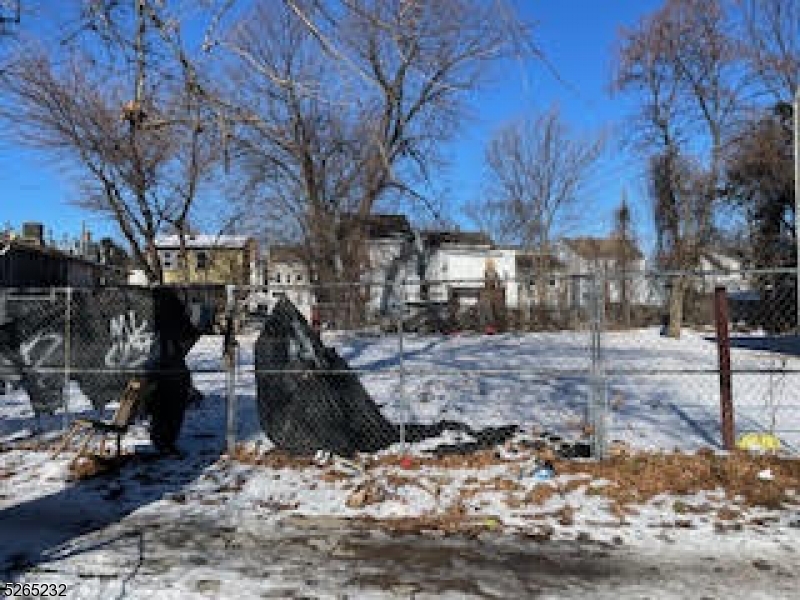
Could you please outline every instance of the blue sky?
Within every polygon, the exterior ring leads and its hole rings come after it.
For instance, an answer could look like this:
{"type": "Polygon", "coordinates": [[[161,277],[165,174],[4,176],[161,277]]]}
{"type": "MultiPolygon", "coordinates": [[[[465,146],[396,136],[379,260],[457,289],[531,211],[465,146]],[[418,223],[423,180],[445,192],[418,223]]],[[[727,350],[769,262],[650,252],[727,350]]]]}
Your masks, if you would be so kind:
{"type": "MultiPolygon", "coordinates": [[[[649,250],[652,243],[652,228],[641,175],[641,164],[633,154],[620,145],[618,133],[634,109],[630,98],[611,97],[609,93],[614,44],[619,27],[632,24],[661,3],[655,0],[515,0],[525,19],[535,22],[534,40],[557,73],[557,77],[543,63],[510,61],[499,69],[490,88],[475,95],[471,117],[450,147],[451,169],[441,176],[440,186],[446,187],[455,206],[474,198],[480,191],[483,174],[483,152],[486,141],[498,125],[532,111],[544,110],[556,102],[576,132],[606,132],[609,136],[609,150],[586,189],[581,211],[583,218],[570,233],[600,235],[607,233],[612,224],[612,211],[626,188],[644,249],[649,250]]],[[[78,235],[84,220],[95,235],[117,235],[115,226],[68,204],[79,192],[66,167],[48,156],[29,149],[20,149],[0,131],[0,227],[9,221],[16,228],[24,221],[42,221],[58,240],[63,234],[78,235]]]]}

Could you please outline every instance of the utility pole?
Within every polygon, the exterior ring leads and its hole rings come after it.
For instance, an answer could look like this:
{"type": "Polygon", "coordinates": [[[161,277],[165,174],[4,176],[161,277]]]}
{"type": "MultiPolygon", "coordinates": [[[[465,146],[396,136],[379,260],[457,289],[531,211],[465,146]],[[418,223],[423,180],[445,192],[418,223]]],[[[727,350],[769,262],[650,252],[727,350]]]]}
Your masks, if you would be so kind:
{"type": "Polygon", "coordinates": [[[793,111],[794,133],[793,137],[794,153],[795,215],[795,239],[797,256],[796,271],[796,275],[797,297],[796,301],[797,321],[796,326],[798,335],[800,335],[800,85],[798,85],[794,98],[793,111]]]}

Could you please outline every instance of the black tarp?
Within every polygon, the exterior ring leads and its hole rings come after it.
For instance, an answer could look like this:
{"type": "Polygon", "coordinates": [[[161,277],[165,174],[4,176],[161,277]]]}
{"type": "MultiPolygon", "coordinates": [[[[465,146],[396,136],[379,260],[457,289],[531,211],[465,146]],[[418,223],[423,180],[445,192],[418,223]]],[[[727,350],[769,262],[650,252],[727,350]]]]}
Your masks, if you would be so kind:
{"type": "MultiPolygon", "coordinates": [[[[385,417],[346,362],[334,349],[325,346],[300,313],[288,299],[282,298],[265,321],[255,349],[259,417],[264,431],[278,448],[296,455],[310,455],[322,449],[346,457],[358,452],[376,452],[400,441],[400,427],[385,417]]],[[[431,424],[406,424],[406,440],[412,443],[440,435],[446,430],[463,431],[478,441],[463,446],[465,451],[493,446],[509,438],[517,429],[513,426],[491,428],[475,431],[463,423],[448,421],[431,424]]]]}
{"type": "Polygon", "coordinates": [[[36,414],[51,414],[62,405],[65,359],[69,355],[70,380],[76,381],[95,409],[102,409],[109,403],[117,400],[131,378],[136,375],[145,375],[156,383],[155,392],[148,397],[146,409],[151,416],[151,438],[162,450],[171,447],[179,431],[192,382],[184,358],[200,335],[189,319],[185,306],[173,289],[163,288],[129,288],[73,289],[67,309],[67,293],[62,290],[35,292],[0,290],[0,304],[4,304],[4,318],[0,325],[0,355],[3,367],[26,391],[36,414]]]}

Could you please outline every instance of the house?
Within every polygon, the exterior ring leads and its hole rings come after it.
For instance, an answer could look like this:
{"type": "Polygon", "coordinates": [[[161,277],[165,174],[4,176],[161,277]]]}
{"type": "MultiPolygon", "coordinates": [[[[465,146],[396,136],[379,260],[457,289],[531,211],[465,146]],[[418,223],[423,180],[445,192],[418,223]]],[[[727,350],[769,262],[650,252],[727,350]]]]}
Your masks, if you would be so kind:
{"type": "Polygon", "coordinates": [[[571,306],[574,278],[570,277],[566,265],[553,253],[517,250],[515,256],[515,283],[514,287],[517,291],[518,299],[515,303],[509,300],[508,307],[521,308],[528,306],[538,306],[550,309],[566,308],[571,306]]]}
{"type": "Polygon", "coordinates": [[[350,228],[356,226],[361,227],[367,250],[367,266],[361,277],[362,281],[370,282],[367,302],[367,311],[370,316],[386,315],[395,311],[405,302],[414,301],[418,298],[419,264],[420,256],[415,234],[408,220],[404,215],[390,214],[375,214],[365,217],[350,216],[343,220],[341,235],[345,235],[350,228]]]}
{"type": "Polygon", "coordinates": [[[267,254],[264,278],[267,283],[266,298],[264,303],[270,311],[281,297],[287,297],[307,319],[311,319],[313,307],[316,303],[312,282],[312,277],[305,249],[302,245],[283,244],[285,245],[273,245],[269,247],[267,254]]]}
{"type": "Polygon", "coordinates": [[[25,223],[19,236],[11,231],[4,232],[3,239],[0,243],[0,286],[37,288],[52,287],[91,287],[124,283],[125,277],[124,265],[127,259],[122,250],[116,245],[107,245],[108,255],[100,253],[100,246],[95,257],[66,252],[45,243],[43,226],[39,223],[25,223]]]}
{"type": "Polygon", "coordinates": [[[480,292],[484,287],[487,270],[494,271],[502,280],[503,274],[512,277],[505,254],[497,252],[495,258],[502,260],[499,268],[492,256],[493,243],[490,237],[482,232],[446,231],[438,230],[421,232],[422,245],[425,256],[424,285],[426,289],[421,294],[421,299],[436,303],[454,302],[463,307],[477,304],[480,292]]]}
{"type": "Polygon", "coordinates": [[[752,289],[746,275],[742,271],[744,267],[741,259],[713,251],[703,252],[699,262],[698,269],[702,274],[697,281],[696,288],[698,292],[712,294],[717,286],[724,286],[731,292],[746,292],[752,289]]]}
{"type": "Polygon", "coordinates": [[[645,257],[633,241],[614,238],[579,237],[560,241],[557,247],[556,254],[559,260],[565,264],[567,272],[574,277],[572,301],[580,307],[588,307],[592,281],[590,276],[602,275],[604,279],[606,302],[613,304],[620,304],[624,291],[632,305],[648,304],[651,298],[650,285],[645,276],[645,257]]]}
{"type": "Polygon", "coordinates": [[[184,242],[186,253],[186,263],[182,264],[180,235],[159,236],[155,242],[162,266],[164,283],[168,284],[237,285],[258,285],[262,283],[257,242],[253,238],[240,235],[186,235],[184,242]]]}

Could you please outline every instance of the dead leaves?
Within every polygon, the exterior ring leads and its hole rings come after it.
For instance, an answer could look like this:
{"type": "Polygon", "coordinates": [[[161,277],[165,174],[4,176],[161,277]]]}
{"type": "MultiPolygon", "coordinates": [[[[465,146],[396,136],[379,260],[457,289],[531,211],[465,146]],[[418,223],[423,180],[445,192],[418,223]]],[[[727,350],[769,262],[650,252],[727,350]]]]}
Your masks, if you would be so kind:
{"type": "Polygon", "coordinates": [[[380,503],[387,499],[389,495],[385,487],[374,480],[369,480],[358,485],[354,491],[349,495],[346,501],[346,506],[349,508],[359,509],[374,504],[380,503]]]}
{"type": "Polygon", "coordinates": [[[712,491],[721,487],[730,499],[740,496],[746,505],[779,509],[792,500],[789,490],[800,486],[800,461],[778,457],[752,456],[740,451],[724,457],[708,451],[695,454],[670,453],[666,454],[622,454],[600,462],[579,462],[560,461],[555,464],[557,473],[585,473],[595,479],[605,479],[613,484],[599,489],[592,488],[592,495],[602,495],[622,504],[642,503],[662,494],[685,496],[702,491],[712,491]],[[758,472],[769,467],[776,477],[770,481],[759,480],[758,472]]]}

